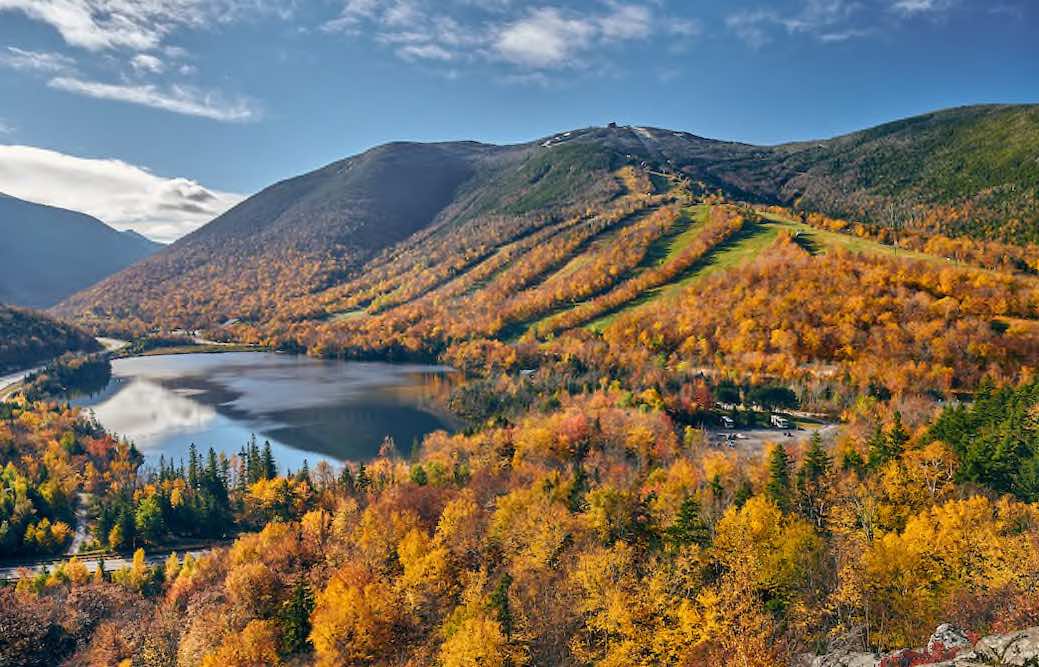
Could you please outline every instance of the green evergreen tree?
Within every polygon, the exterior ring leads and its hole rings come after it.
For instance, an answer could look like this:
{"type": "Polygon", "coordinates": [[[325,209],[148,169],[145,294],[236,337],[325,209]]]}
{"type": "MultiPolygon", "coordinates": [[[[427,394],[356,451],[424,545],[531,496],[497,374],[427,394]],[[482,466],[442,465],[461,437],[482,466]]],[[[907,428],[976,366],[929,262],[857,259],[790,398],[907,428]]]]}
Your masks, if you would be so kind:
{"type": "Polygon", "coordinates": [[[348,464],[344,464],[342,471],[339,477],[339,485],[342,491],[346,493],[353,493],[355,490],[355,482],[353,474],[349,465],[348,464]]]}
{"type": "Polygon", "coordinates": [[[710,529],[703,517],[700,503],[695,495],[689,494],[683,500],[674,523],[665,530],[665,538],[667,543],[675,547],[680,547],[695,544],[702,546],[708,545],[711,540],[710,529]]]}
{"type": "Polygon", "coordinates": [[[509,601],[508,593],[513,580],[509,573],[505,571],[491,596],[490,603],[495,612],[502,631],[507,640],[511,638],[513,627],[513,618],[509,601]]]}
{"type": "Polygon", "coordinates": [[[768,481],[766,485],[766,496],[779,507],[782,511],[787,512],[790,508],[790,469],[791,465],[789,456],[782,445],[776,444],[768,455],[768,481]]]}
{"type": "Polygon", "coordinates": [[[800,513],[821,530],[825,526],[826,509],[827,481],[832,463],[831,459],[822,444],[822,439],[817,431],[811,437],[810,445],[804,456],[797,474],[797,484],[798,506],[800,513]]]}
{"type": "Polygon", "coordinates": [[[292,592],[283,604],[281,611],[282,647],[283,653],[287,656],[310,652],[311,648],[309,637],[311,630],[310,618],[314,608],[314,596],[300,567],[292,592]]]}
{"type": "Polygon", "coordinates": [[[371,485],[372,481],[364,464],[359,464],[356,480],[356,487],[360,492],[364,493],[368,491],[371,485]]]}
{"type": "Polygon", "coordinates": [[[260,468],[260,473],[263,479],[274,479],[277,475],[277,467],[272,452],[270,442],[265,440],[260,468]]]}

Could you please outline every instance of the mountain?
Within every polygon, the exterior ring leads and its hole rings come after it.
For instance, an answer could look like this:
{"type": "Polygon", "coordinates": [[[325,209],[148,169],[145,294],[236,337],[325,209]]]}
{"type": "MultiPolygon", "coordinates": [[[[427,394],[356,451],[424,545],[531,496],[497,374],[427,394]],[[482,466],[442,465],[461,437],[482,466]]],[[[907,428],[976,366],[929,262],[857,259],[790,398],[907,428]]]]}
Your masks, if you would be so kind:
{"type": "Polygon", "coordinates": [[[57,321],[39,312],[0,304],[0,373],[8,372],[32,367],[67,352],[92,352],[100,349],[99,344],[89,335],[77,327],[57,321]]]}
{"type": "Polygon", "coordinates": [[[48,307],[75,292],[91,285],[104,278],[157,251],[162,246],[134,233],[120,232],[85,214],[30,202],[0,194],[0,277],[0,301],[36,308],[48,307]]]}
{"type": "MultiPolygon", "coordinates": [[[[467,142],[433,144],[391,143],[266,188],[164,251],[66,300],[57,313],[134,328],[216,325],[230,319],[258,322],[323,317],[313,309],[314,294],[342,292],[360,278],[388,271],[390,260],[412,253],[416,261],[407,265],[412,277],[429,274],[429,287],[486,259],[489,254],[570,217],[601,213],[637,194],[631,177],[649,184],[639,196],[665,197],[677,178],[692,196],[786,206],[910,230],[1022,242],[1039,240],[1039,163],[1039,105],[967,107],[931,113],[828,140],[765,147],[703,138],[689,133],[655,128],[610,126],[569,131],[526,144],[499,146],[467,142]]],[[[401,301],[403,292],[367,284],[374,297],[357,301],[363,307],[401,301]]]]}

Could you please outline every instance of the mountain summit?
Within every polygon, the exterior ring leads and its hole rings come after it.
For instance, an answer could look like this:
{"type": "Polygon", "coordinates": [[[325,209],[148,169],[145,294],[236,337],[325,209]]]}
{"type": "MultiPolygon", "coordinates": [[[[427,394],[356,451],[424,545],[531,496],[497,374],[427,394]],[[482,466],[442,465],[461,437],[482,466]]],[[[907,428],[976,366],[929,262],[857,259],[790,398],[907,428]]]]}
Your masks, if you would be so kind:
{"type": "Polygon", "coordinates": [[[133,326],[213,326],[227,319],[265,320],[284,302],[333,287],[374,268],[373,261],[424,246],[445,255],[425,258],[425,267],[444,260],[461,270],[474,256],[536,231],[547,222],[601,208],[628,190],[617,170],[626,168],[646,179],[679,178],[700,195],[761,204],[776,204],[883,225],[1022,242],[1039,240],[1039,162],[1039,105],[966,107],[931,113],[831,139],[774,146],[758,146],[707,139],[689,133],[656,128],[613,125],[568,131],[525,144],[498,146],[469,142],[388,144],[266,188],[158,254],[63,302],[57,312],[83,318],[121,319],[133,326]]]}

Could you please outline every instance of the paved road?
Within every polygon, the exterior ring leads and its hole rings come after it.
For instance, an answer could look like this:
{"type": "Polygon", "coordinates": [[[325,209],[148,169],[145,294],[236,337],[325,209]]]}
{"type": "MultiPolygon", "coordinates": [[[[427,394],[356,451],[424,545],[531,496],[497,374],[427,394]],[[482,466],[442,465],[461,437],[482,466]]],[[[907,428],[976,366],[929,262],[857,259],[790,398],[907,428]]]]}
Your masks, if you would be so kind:
{"type": "Polygon", "coordinates": [[[808,440],[814,432],[818,431],[824,443],[827,444],[838,435],[840,428],[840,424],[826,424],[818,426],[814,425],[798,430],[791,429],[784,430],[778,429],[713,429],[708,431],[708,444],[712,447],[728,450],[733,450],[743,455],[760,456],[765,450],[767,443],[776,443],[787,445],[804,442],[808,440]],[[726,440],[730,436],[733,440],[726,440]]]}
{"type": "MultiPolygon", "coordinates": [[[[67,561],[67,557],[56,559],[45,559],[0,567],[0,581],[15,581],[21,578],[26,573],[31,576],[47,571],[59,564],[67,561]]],[[[229,542],[221,542],[203,547],[198,546],[175,549],[165,549],[146,553],[145,561],[150,565],[163,564],[171,553],[175,553],[182,559],[187,553],[196,558],[220,546],[225,546],[229,542]]],[[[132,562],[132,556],[121,556],[110,555],[103,558],[105,572],[110,572],[128,567],[132,562]]],[[[85,565],[90,572],[95,572],[102,557],[90,556],[88,557],[79,557],[78,560],[85,565]]]]}

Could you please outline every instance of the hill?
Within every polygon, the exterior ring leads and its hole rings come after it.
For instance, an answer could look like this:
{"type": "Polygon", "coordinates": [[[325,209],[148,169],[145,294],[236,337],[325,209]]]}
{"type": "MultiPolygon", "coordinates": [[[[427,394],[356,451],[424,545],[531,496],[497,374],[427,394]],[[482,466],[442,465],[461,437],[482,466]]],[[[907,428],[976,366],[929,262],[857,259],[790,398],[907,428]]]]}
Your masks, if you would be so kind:
{"type": "Polygon", "coordinates": [[[90,352],[99,350],[100,346],[90,335],[76,327],[53,319],[41,313],[0,304],[0,374],[32,367],[68,352],[90,352]]]}
{"type": "MultiPolygon", "coordinates": [[[[642,256],[610,257],[610,238],[641,238],[629,251],[667,239],[681,203],[734,201],[786,207],[788,219],[805,219],[809,212],[848,217],[898,233],[872,232],[879,244],[923,244],[934,236],[997,238],[1019,243],[1032,239],[1039,209],[1035,196],[1039,175],[1032,154],[1039,141],[1039,106],[967,107],[934,113],[823,141],[764,147],[707,139],[683,132],[645,127],[584,128],[512,147],[465,142],[436,144],[392,143],[267,188],[159,254],[65,301],[56,312],[109,328],[214,328],[231,319],[254,325],[260,337],[313,346],[314,334],[301,341],[299,322],[334,320],[335,328],[359,326],[358,317],[408,305],[409,315],[428,294],[452,300],[486,297],[489,302],[515,301],[515,312],[495,313],[502,324],[471,331],[462,315],[453,338],[490,333],[508,338],[527,331],[530,325],[646,271],[642,256]],[[666,223],[646,218],[659,210],[673,217],[666,223]],[[603,275],[601,268],[618,260],[617,274],[603,275]],[[588,281],[575,289],[574,277],[588,281]]],[[[986,251],[1028,266],[1029,250],[988,247],[986,251]]],[[[648,277],[651,286],[628,285],[641,298],[677,277],[648,277]]],[[[438,351],[425,334],[412,330],[408,347],[438,351]]],[[[688,257],[667,269],[687,278],[695,259],[688,257]]],[[[755,227],[740,231],[732,243],[757,232],[755,227]]]]}
{"type": "Polygon", "coordinates": [[[30,202],[0,194],[0,277],[0,301],[29,307],[45,308],[157,251],[162,246],[137,234],[120,232],[85,214],[30,202]]]}

